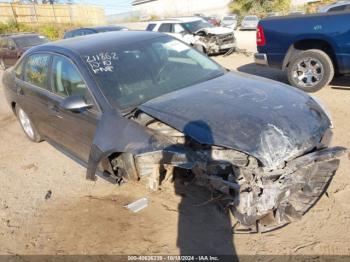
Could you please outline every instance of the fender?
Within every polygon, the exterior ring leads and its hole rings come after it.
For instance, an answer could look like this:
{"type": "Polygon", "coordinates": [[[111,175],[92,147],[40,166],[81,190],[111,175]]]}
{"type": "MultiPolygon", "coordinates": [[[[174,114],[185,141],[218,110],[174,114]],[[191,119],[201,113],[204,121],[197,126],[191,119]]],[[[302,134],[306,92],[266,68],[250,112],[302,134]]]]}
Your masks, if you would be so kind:
{"type": "Polygon", "coordinates": [[[134,155],[163,149],[163,148],[171,145],[171,142],[165,138],[158,135],[153,134],[152,131],[124,117],[116,110],[112,110],[102,114],[101,119],[98,124],[93,141],[90,152],[86,177],[89,180],[96,181],[96,176],[97,168],[100,162],[115,152],[122,153],[128,152],[134,155]]]}

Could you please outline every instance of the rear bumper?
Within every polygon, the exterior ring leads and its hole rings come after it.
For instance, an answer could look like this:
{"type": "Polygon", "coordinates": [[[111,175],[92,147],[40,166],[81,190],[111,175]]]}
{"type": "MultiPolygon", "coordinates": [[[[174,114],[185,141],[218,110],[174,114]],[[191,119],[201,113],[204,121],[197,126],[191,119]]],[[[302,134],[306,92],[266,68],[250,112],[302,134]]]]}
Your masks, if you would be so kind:
{"type": "Polygon", "coordinates": [[[267,55],[263,53],[255,53],[254,55],[254,59],[256,64],[261,65],[268,66],[268,62],[267,55]]]}

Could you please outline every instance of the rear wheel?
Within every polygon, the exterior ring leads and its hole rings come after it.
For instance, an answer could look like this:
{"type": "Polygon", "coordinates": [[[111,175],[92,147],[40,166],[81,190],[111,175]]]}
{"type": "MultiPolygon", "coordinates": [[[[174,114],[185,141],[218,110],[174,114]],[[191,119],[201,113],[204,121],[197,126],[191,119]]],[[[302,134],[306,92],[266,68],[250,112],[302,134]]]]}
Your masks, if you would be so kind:
{"type": "Polygon", "coordinates": [[[334,76],[334,67],[332,61],[328,55],[324,52],[320,50],[313,49],[311,50],[304,51],[294,57],[290,63],[287,71],[290,84],[294,86],[307,92],[315,92],[321,89],[326,86],[330,83],[334,76]]]}
{"type": "Polygon", "coordinates": [[[19,106],[16,106],[16,110],[17,116],[19,120],[21,126],[23,130],[26,135],[32,142],[36,142],[37,143],[42,141],[42,139],[41,137],[34,126],[32,122],[25,111],[19,106]]]}

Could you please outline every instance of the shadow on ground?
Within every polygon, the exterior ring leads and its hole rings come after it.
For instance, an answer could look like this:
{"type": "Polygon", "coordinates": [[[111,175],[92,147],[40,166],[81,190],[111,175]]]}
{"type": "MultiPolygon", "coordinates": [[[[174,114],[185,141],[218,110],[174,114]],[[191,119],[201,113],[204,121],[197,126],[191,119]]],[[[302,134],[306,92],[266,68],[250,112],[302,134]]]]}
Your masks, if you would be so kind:
{"type": "MultiPolygon", "coordinates": [[[[262,66],[257,65],[254,63],[250,63],[237,68],[238,71],[258,76],[267,78],[288,84],[288,80],[285,72],[284,72],[280,70],[262,66]]],[[[350,90],[350,76],[340,76],[334,78],[330,85],[331,88],[338,89],[350,90]]]]}

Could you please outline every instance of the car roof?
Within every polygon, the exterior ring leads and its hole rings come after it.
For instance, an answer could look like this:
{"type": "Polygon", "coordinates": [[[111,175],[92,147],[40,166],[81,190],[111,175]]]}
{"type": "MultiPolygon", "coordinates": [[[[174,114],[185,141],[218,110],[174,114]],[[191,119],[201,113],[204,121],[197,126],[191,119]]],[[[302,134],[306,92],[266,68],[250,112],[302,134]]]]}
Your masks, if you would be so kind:
{"type": "Polygon", "coordinates": [[[9,37],[15,39],[27,37],[39,36],[43,36],[43,35],[35,33],[20,33],[16,34],[1,34],[0,37],[9,37]]]}
{"type": "Polygon", "coordinates": [[[107,50],[112,47],[117,48],[121,46],[143,41],[154,38],[164,36],[164,34],[159,33],[155,32],[143,31],[113,31],[105,33],[94,34],[61,40],[37,46],[31,49],[29,53],[44,51],[59,53],[62,53],[68,55],[77,55],[79,56],[84,54],[98,52],[103,49],[107,50]]]}
{"type": "Polygon", "coordinates": [[[175,17],[167,19],[155,21],[153,22],[149,22],[152,23],[183,23],[192,22],[202,20],[204,19],[201,17],[196,16],[194,17],[178,17],[180,18],[175,17]]]}
{"type": "Polygon", "coordinates": [[[253,18],[259,18],[255,15],[248,15],[243,18],[246,18],[250,17],[253,18]]]}

